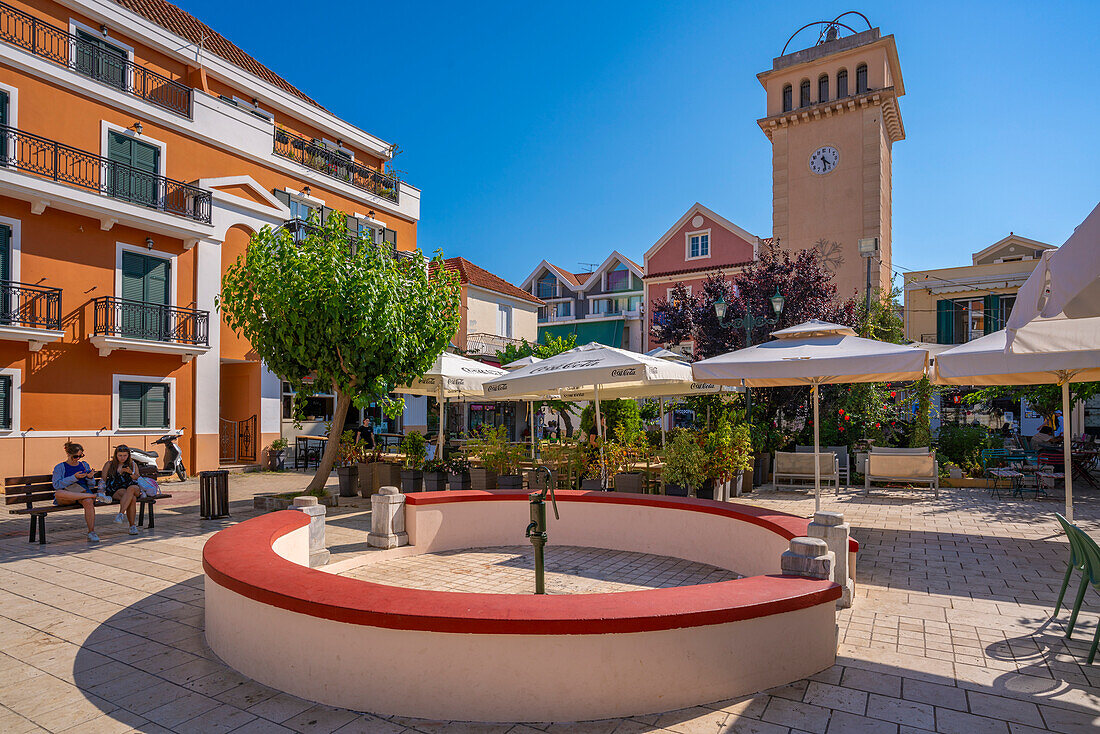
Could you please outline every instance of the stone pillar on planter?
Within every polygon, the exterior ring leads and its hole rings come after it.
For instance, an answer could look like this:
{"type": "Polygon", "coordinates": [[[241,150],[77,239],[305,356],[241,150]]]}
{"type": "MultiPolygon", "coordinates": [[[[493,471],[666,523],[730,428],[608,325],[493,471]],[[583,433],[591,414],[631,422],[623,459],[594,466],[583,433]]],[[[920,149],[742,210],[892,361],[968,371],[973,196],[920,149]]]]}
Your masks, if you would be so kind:
{"type": "Polygon", "coordinates": [[[298,496],[293,499],[292,510],[301,512],[309,516],[309,567],[314,568],[327,564],[331,555],[326,546],[326,534],[325,530],[326,512],[326,506],[318,504],[318,498],[314,496],[298,496]]]}
{"type": "Polygon", "coordinates": [[[834,577],[836,582],[842,586],[843,592],[841,599],[837,601],[838,608],[849,608],[853,602],[854,582],[849,571],[848,565],[850,526],[845,522],[842,513],[821,511],[815,513],[813,521],[809,524],[807,533],[810,537],[824,540],[835,559],[834,577]]]}
{"type": "Polygon", "coordinates": [[[818,538],[804,537],[797,537],[790,540],[789,549],[781,554],[781,570],[784,575],[791,575],[832,581],[835,562],[834,554],[829,550],[825,541],[818,538]]]}
{"type": "Polygon", "coordinates": [[[371,496],[372,512],[372,520],[371,531],[368,535],[368,544],[373,547],[388,549],[406,545],[409,543],[405,522],[405,496],[399,492],[398,487],[386,486],[371,496]]]}

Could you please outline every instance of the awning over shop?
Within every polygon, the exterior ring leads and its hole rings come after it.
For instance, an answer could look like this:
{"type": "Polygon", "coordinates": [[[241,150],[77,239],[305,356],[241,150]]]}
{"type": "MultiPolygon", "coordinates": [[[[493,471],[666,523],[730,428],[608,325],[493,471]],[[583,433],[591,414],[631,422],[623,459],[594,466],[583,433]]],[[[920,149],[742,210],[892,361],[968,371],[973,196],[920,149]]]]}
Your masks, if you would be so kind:
{"type": "Polygon", "coordinates": [[[543,345],[549,340],[573,334],[577,336],[576,342],[577,346],[593,342],[617,348],[622,346],[624,322],[621,318],[607,321],[579,322],[554,325],[538,325],[538,342],[543,345]]]}

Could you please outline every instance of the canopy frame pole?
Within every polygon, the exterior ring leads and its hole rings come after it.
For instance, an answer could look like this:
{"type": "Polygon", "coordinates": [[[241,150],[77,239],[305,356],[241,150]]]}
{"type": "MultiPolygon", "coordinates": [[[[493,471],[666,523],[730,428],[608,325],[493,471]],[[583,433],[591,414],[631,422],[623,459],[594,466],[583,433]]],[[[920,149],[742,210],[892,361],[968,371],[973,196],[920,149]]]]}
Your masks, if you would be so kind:
{"type": "Polygon", "coordinates": [[[533,462],[536,458],[536,445],[535,430],[534,401],[528,401],[528,407],[531,441],[531,458],[533,462]]]}
{"type": "Polygon", "coordinates": [[[661,444],[663,450],[666,446],[666,428],[665,407],[664,398],[660,398],[660,414],[661,436],[661,444]]]}
{"type": "Polygon", "coordinates": [[[813,402],[814,442],[814,462],[815,466],[814,470],[815,482],[815,513],[820,511],[820,493],[821,495],[819,440],[819,384],[815,381],[811,387],[813,402]]]}
{"type": "Polygon", "coordinates": [[[604,454],[602,420],[601,415],[599,393],[599,384],[594,384],[595,410],[595,416],[600,458],[600,474],[601,488],[606,490],[606,470],[604,454]]]}
{"type": "Polygon", "coordinates": [[[1065,517],[1069,522],[1073,523],[1072,474],[1073,470],[1072,461],[1072,446],[1070,418],[1070,384],[1068,378],[1061,382],[1061,387],[1063,422],[1063,451],[1065,482],[1065,517]]]}
{"type": "Polygon", "coordinates": [[[437,439],[438,448],[436,458],[441,461],[443,460],[445,428],[445,414],[444,379],[442,375],[440,377],[439,400],[439,427],[437,439]]]}

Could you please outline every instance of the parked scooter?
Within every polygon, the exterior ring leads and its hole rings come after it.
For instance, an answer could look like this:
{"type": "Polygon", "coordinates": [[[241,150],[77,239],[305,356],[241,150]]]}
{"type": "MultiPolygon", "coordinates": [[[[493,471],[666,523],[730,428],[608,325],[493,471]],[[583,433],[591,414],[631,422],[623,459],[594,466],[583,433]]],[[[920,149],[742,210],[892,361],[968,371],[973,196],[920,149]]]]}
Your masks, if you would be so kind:
{"type": "Polygon", "coordinates": [[[182,481],[188,477],[182,458],[182,452],[176,443],[179,436],[175,434],[166,434],[153,443],[165,445],[165,454],[163,467],[158,469],[157,464],[158,451],[152,450],[148,451],[131,447],[131,454],[136,461],[143,466],[156,471],[158,476],[167,476],[174,473],[182,481]]]}

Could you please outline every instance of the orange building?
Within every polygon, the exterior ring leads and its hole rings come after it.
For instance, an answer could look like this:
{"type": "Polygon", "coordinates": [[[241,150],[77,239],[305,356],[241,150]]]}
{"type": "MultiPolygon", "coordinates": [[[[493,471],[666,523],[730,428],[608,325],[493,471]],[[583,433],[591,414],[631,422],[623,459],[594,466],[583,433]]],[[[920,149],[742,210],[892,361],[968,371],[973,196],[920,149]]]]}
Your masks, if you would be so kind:
{"type": "Polygon", "coordinates": [[[266,225],[301,228],[312,213],[346,212],[349,226],[402,249],[415,249],[420,192],[385,172],[395,147],[337,117],[198,19],[163,0],[17,0],[0,10],[0,477],[45,472],[63,457],[62,442],[79,440],[93,462],[106,459],[113,444],[146,447],[164,433],[177,432],[189,471],[214,468],[225,462],[256,463],[282,428],[283,390],[249,346],[221,322],[214,306],[224,268],[244,252],[251,233],[266,225]]]}

